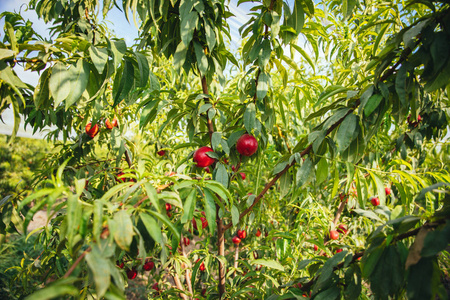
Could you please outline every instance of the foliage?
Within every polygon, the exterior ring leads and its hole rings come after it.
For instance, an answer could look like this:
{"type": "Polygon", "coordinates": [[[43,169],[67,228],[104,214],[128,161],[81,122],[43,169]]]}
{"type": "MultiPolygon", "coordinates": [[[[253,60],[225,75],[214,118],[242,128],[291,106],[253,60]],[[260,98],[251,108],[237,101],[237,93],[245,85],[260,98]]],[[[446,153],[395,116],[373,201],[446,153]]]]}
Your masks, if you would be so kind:
{"type": "Polygon", "coordinates": [[[49,138],[63,134],[63,140],[45,164],[44,179],[26,199],[14,197],[2,200],[2,227],[25,231],[35,212],[46,208],[50,222],[37,236],[43,248],[39,267],[21,270],[21,279],[32,282],[39,277],[46,288],[34,286],[28,299],[70,296],[77,298],[124,298],[128,270],[142,274],[149,259],[158,266],[149,274],[148,298],[266,299],[363,299],[372,298],[446,299],[445,271],[449,264],[450,190],[448,129],[450,79],[450,7],[448,1],[365,1],[327,1],[317,4],[308,0],[251,2],[250,20],[239,29],[244,42],[235,54],[228,47],[230,9],[224,1],[155,1],[123,0],[122,12],[140,28],[137,44],[128,47],[123,39],[112,38],[107,29],[98,22],[100,12],[106,16],[117,1],[72,0],[32,0],[29,7],[53,26],[51,41],[43,40],[18,13],[4,12],[6,34],[0,48],[0,78],[1,108],[13,106],[17,122],[21,114],[36,131],[50,124],[58,127],[49,138]],[[236,141],[246,132],[258,138],[258,152],[249,158],[238,154],[236,141]],[[216,161],[208,170],[196,167],[191,158],[195,150],[208,144],[216,161]],[[14,70],[20,66],[41,76],[36,88],[23,83],[14,70]],[[240,229],[249,234],[237,247],[230,242],[240,229]],[[101,125],[96,137],[87,136],[85,126],[101,125]],[[196,241],[194,250],[188,252],[183,243],[186,237],[196,241]],[[102,124],[117,117],[119,126],[109,129],[102,124]],[[328,237],[331,230],[341,231],[337,241],[328,237]],[[378,197],[380,205],[372,207],[371,198],[378,197]]]}

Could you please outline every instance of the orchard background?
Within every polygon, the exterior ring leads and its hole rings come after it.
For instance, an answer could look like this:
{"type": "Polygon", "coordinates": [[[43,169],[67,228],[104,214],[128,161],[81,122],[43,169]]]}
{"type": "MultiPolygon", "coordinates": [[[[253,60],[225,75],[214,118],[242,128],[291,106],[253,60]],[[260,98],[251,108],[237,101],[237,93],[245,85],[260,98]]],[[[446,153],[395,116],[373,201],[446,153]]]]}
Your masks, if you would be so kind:
{"type": "Polygon", "coordinates": [[[13,253],[16,258],[2,273],[2,291],[11,299],[50,299],[55,298],[124,299],[126,287],[138,279],[147,281],[139,297],[159,299],[449,299],[450,190],[448,129],[450,81],[450,1],[387,1],[271,0],[232,3],[249,8],[249,21],[239,29],[240,47],[231,47],[230,23],[234,21],[227,2],[216,0],[32,0],[23,9],[34,11],[50,28],[49,37],[42,37],[19,12],[4,12],[0,15],[5,25],[0,44],[0,113],[9,107],[14,113],[14,129],[6,147],[12,154],[18,151],[19,142],[15,137],[21,119],[36,132],[52,126],[47,140],[54,142],[25,186],[1,190],[1,255],[10,254],[19,240],[28,245],[13,253]],[[138,37],[131,44],[111,32],[103,18],[118,8],[138,30],[138,37]],[[35,214],[44,212],[49,216],[46,225],[30,232],[26,231],[35,214]],[[30,86],[19,74],[37,73],[39,82],[30,86]],[[242,137],[257,140],[241,146],[242,137]]]}

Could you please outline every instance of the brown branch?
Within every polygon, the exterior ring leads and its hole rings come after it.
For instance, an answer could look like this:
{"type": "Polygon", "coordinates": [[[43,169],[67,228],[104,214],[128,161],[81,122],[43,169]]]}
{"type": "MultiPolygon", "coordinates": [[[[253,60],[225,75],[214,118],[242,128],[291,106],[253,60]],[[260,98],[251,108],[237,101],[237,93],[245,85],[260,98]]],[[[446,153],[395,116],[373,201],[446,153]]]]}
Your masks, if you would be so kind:
{"type": "Polygon", "coordinates": [[[239,251],[239,245],[236,245],[235,247],[234,264],[234,278],[236,275],[236,271],[238,267],[239,251]]]}
{"type": "MultiPolygon", "coordinates": [[[[173,278],[176,286],[179,290],[184,292],[184,290],[179,277],[177,273],[176,272],[174,276],[173,274],[173,278]]],[[[185,293],[181,293],[179,294],[182,299],[187,300],[187,295],[183,294],[185,293]]]]}
{"type": "Polygon", "coordinates": [[[68,270],[64,275],[63,278],[68,278],[78,265],[83,259],[86,255],[87,253],[91,251],[91,247],[89,247],[78,257],[74,263],[68,270]]]}
{"type": "Polygon", "coordinates": [[[132,167],[132,162],[127,150],[126,148],[125,153],[125,157],[128,165],[131,170],[132,167]]]}
{"type": "MultiPolygon", "coordinates": [[[[214,127],[212,121],[209,117],[208,113],[209,109],[208,110],[206,113],[207,122],[208,132],[210,137],[210,141],[211,143],[212,135],[214,132],[214,127]]],[[[203,94],[208,95],[209,95],[208,87],[206,77],[204,76],[202,76],[201,81],[203,94]]],[[[206,100],[204,101],[210,102],[208,98],[203,98],[206,100]]]]}
{"type": "MultiPolygon", "coordinates": [[[[218,249],[218,255],[223,256],[225,256],[225,251],[224,234],[226,229],[224,227],[223,223],[223,219],[220,218],[219,213],[219,208],[217,204],[216,205],[216,220],[218,231],[217,235],[218,239],[217,241],[218,249]]],[[[226,272],[224,264],[220,261],[219,262],[219,284],[218,286],[220,298],[225,294],[226,290],[226,272]]]]}

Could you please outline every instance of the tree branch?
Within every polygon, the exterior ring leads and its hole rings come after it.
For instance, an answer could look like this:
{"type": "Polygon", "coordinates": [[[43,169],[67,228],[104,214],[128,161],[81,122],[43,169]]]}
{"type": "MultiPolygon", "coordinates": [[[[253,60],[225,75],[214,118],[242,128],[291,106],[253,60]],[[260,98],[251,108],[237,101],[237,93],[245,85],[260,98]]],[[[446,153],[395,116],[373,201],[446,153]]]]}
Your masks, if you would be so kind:
{"type": "Polygon", "coordinates": [[[87,253],[91,251],[91,247],[89,247],[78,257],[74,263],[68,270],[64,275],[63,278],[68,278],[78,265],[83,259],[86,255],[87,253]]]}

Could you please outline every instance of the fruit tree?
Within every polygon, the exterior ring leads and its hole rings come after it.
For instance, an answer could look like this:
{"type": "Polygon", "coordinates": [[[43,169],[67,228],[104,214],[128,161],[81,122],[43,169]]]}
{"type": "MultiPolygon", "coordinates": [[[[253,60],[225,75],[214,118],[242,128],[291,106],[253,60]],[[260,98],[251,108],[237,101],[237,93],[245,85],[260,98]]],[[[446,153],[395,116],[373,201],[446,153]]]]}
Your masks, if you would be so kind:
{"type": "Polygon", "coordinates": [[[12,296],[30,299],[71,298],[125,299],[126,286],[140,278],[146,280],[146,299],[447,299],[449,291],[450,193],[448,122],[450,115],[450,1],[444,0],[379,1],[243,0],[231,2],[216,0],[30,0],[27,7],[48,24],[51,37],[43,39],[18,12],[2,12],[5,28],[0,45],[0,112],[11,107],[16,123],[9,144],[14,148],[14,136],[21,120],[36,131],[52,126],[47,138],[54,141],[56,151],[46,156],[32,192],[2,195],[0,228],[3,235],[17,232],[25,236],[35,236],[40,255],[24,255],[21,264],[7,270],[15,283],[12,296]],[[138,38],[131,44],[113,34],[102,19],[118,9],[137,27],[138,38]],[[30,233],[26,230],[35,213],[45,210],[48,224],[30,233]],[[231,31],[237,4],[248,12],[248,19],[235,33],[231,31]],[[35,72],[40,78],[35,86],[25,83],[22,75],[35,72]],[[243,43],[238,47],[231,46],[231,40],[243,43]]]}

